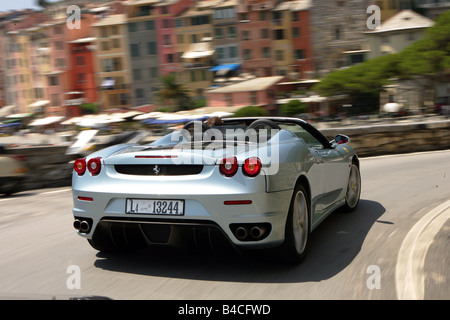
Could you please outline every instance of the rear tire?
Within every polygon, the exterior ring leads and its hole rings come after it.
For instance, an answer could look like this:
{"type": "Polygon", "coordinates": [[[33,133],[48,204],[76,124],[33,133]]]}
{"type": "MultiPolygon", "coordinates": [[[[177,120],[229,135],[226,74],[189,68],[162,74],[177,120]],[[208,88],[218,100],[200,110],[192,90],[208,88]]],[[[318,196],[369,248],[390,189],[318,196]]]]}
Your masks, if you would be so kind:
{"type": "Polygon", "coordinates": [[[309,225],[310,218],[309,215],[309,204],[306,190],[302,185],[298,185],[295,189],[291,202],[289,212],[287,218],[285,230],[285,239],[281,249],[282,257],[286,262],[291,263],[298,264],[304,259],[306,255],[310,230],[309,225]]]}
{"type": "Polygon", "coordinates": [[[345,203],[342,209],[345,212],[350,212],[354,211],[358,204],[360,199],[361,189],[361,179],[360,172],[358,166],[354,163],[352,163],[350,171],[346,194],[345,199],[345,203]]]}

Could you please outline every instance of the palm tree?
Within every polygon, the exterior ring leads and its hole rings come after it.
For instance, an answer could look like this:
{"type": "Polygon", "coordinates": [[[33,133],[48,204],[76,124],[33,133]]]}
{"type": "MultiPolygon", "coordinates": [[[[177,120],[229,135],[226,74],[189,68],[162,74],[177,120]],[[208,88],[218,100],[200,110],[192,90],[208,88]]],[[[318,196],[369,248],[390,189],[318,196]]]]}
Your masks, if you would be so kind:
{"type": "Polygon", "coordinates": [[[192,109],[193,105],[193,101],[189,95],[189,90],[182,84],[178,83],[176,79],[174,74],[169,74],[169,75],[161,77],[161,89],[156,92],[156,97],[161,105],[167,106],[175,111],[192,109]]]}

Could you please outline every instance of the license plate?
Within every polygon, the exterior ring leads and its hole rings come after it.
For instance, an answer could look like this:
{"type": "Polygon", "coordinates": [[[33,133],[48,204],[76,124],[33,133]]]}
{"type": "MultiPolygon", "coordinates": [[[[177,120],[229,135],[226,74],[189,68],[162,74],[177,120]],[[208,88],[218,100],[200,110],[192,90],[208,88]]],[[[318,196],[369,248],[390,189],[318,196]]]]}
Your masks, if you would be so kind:
{"type": "Polygon", "coordinates": [[[184,215],[184,200],[172,200],[150,199],[127,199],[126,204],[126,214],[141,214],[164,215],[175,215],[177,216],[184,215]]]}

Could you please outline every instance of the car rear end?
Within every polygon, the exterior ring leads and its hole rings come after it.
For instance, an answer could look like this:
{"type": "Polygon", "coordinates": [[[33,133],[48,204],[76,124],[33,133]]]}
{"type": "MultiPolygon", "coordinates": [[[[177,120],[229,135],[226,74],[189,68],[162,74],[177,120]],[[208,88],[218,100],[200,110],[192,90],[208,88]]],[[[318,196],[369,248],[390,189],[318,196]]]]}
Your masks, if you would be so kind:
{"type": "Polygon", "coordinates": [[[290,190],[268,193],[266,186],[265,164],[257,157],[246,152],[229,156],[227,149],[213,156],[202,150],[186,150],[180,151],[168,149],[156,150],[146,150],[140,146],[115,151],[112,155],[100,152],[74,162],[73,191],[75,226],[81,236],[92,239],[98,226],[125,230],[130,227],[140,232],[147,242],[153,244],[172,244],[181,239],[180,235],[196,234],[188,230],[205,230],[208,235],[204,241],[211,241],[211,231],[217,232],[236,247],[269,247],[278,245],[283,241],[286,216],[292,194],[290,190]]]}

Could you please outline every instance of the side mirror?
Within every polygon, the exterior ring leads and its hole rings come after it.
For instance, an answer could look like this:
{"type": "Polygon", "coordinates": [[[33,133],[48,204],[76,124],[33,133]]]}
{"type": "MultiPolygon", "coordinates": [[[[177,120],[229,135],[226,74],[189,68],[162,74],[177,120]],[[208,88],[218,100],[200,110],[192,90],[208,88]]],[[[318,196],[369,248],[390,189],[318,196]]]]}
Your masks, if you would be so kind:
{"type": "Polygon", "coordinates": [[[340,134],[338,134],[338,136],[337,134],[332,142],[333,144],[333,142],[337,144],[344,144],[350,142],[350,138],[348,136],[340,134]]]}

